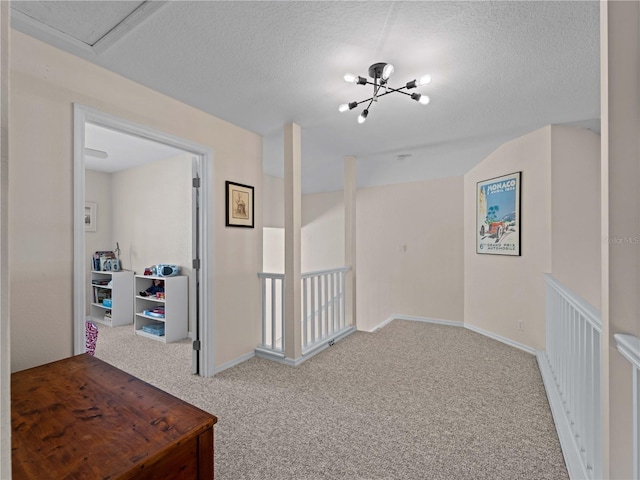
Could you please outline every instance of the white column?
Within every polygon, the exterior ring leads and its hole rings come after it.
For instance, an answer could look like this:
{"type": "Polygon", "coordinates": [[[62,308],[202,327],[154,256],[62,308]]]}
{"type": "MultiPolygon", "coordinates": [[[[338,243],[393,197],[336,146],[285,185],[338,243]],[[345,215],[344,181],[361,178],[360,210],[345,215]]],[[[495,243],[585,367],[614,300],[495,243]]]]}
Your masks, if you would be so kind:
{"type": "Polygon", "coordinates": [[[346,273],[345,280],[345,324],[350,325],[357,326],[356,305],[356,158],[352,156],[348,156],[344,158],[344,197],[345,219],[345,264],[351,267],[350,271],[346,273]]]}
{"type": "Polygon", "coordinates": [[[10,29],[9,25],[10,11],[10,2],[0,2],[0,376],[0,478],[11,478],[11,449],[10,396],[10,328],[9,324],[8,245],[8,140],[9,120],[8,105],[9,83],[9,49],[10,29]]]}
{"type": "Polygon", "coordinates": [[[285,284],[286,291],[285,300],[285,313],[284,346],[285,356],[294,360],[301,356],[301,233],[301,130],[298,124],[290,123],[284,128],[284,150],[285,180],[284,184],[285,200],[285,284]]]}
{"type": "Polygon", "coordinates": [[[640,284],[640,147],[638,139],[640,128],[640,84],[639,80],[640,36],[639,20],[640,10],[638,2],[610,1],[601,3],[601,123],[602,173],[601,183],[602,201],[602,263],[603,383],[603,477],[613,479],[632,478],[632,402],[631,367],[615,347],[613,335],[620,332],[640,335],[640,305],[638,299],[640,284]]]}

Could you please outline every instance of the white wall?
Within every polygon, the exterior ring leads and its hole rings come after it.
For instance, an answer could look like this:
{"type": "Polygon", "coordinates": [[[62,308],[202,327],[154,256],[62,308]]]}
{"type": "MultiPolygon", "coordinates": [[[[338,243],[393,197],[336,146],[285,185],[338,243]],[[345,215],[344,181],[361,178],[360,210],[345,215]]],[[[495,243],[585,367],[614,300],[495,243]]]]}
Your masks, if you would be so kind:
{"type": "Polygon", "coordinates": [[[255,229],[225,228],[224,181],[229,180],[254,186],[257,199],[262,197],[262,140],[260,136],[233,125],[18,32],[12,31],[11,58],[11,100],[9,181],[12,186],[9,195],[11,340],[12,370],[16,371],[66,357],[73,353],[73,102],[79,103],[130,121],[206,146],[213,151],[210,221],[208,225],[211,244],[209,248],[211,263],[208,275],[210,282],[211,316],[206,320],[214,326],[215,364],[220,365],[253,351],[260,339],[260,287],[256,274],[262,266],[262,202],[256,202],[255,229]]]}
{"type": "Polygon", "coordinates": [[[602,239],[600,233],[600,136],[590,130],[559,126],[553,126],[551,130],[551,156],[552,260],[552,275],[600,311],[601,305],[601,267],[600,252],[602,239]]]}
{"type": "Polygon", "coordinates": [[[343,192],[331,192],[327,193],[302,195],[302,230],[301,234],[302,252],[301,267],[303,272],[307,272],[343,266],[345,261],[344,204],[344,197],[343,192]]]}
{"type": "Polygon", "coordinates": [[[598,308],[600,307],[600,251],[599,170],[599,136],[588,130],[570,127],[547,126],[503,145],[465,175],[465,323],[472,325],[536,349],[545,349],[545,304],[544,273],[551,273],[567,286],[598,308]],[[522,171],[521,196],[521,257],[476,254],[474,233],[476,222],[476,182],[512,173],[522,171]],[[524,321],[524,329],[519,331],[518,320],[524,321]]]}
{"type": "MultiPolygon", "coordinates": [[[[90,259],[94,251],[107,251],[115,249],[115,243],[113,239],[112,190],[112,173],[85,170],[85,201],[96,202],[96,209],[97,223],[95,232],[85,232],[85,244],[86,268],[85,285],[90,285],[91,277],[91,266],[90,259]]],[[[90,316],[90,307],[92,295],[92,289],[87,286],[86,291],[85,314],[90,316]]]]}
{"type": "Polygon", "coordinates": [[[545,295],[543,274],[551,271],[551,200],[550,190],[551,128],[548,126],[504,144],[464,176],[464,213],[465,231],[464,254],[465,269],[464,286],[464,321],[469,324],[536,349],[543,349],[545,342],[545,295]],[[521,256],[509,256],[477,254],[475,245],[476,211],[476,182],[512,173],[522,171],[520,208],[521,232],[521,256]],[[518,320],[524,321],[524,331],[518,329],[518,320]]]}
{"type": "MultiPolygon", "coordinates": [[[[331,192],[327,193],[302,195],[301,264],[302,273],[335,267],[344,266],[344,203],[343,192],[331,192]]],[[[263,246],[264,250],[263,271],[274,273],[284,273],[284,179],[267,175],[263,176],[263,197],[265,225],[263,232],[263,246]]]]}
{"type": "Polygon", "coordinates": [[[463,181],[462,176],[442,179],[360,189],[357,193],[357,301],[358,329],[370,330],[394,314],[417,316],[458,321],[463,321],[463,240],[464,234],[463,213],[463,181]]]}
{"type": "Polygon", "coordinates": [[[122,268],[132,270],[138,274],[143,274],[145,268],[161,263],[177,264],[181,269],[180,274],[189,277],[189,332],[195,331],[195,303],[194,290],[195,280],[191,266],[192,254],[192,193],[191,180],[192,176],[191,153],[149,163],[135,168],[114,173],[112,183],[112,199],[113,233],[111,243],[115,247],[116,241],[120,245],[122,268]],[[160,185],[170,186],[160,193],[156,187],[160,185]]]}

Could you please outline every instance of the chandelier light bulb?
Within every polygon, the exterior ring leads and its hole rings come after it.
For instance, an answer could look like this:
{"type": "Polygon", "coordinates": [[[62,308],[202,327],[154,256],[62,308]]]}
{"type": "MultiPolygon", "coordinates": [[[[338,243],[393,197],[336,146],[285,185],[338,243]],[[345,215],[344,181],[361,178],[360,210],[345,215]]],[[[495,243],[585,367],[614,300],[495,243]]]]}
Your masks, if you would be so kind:
{"type": "Polygon", "coordinates": [[[427,74],[426,74],[419,79],[417,83],[418,86],[422,86],[427,85],[431,83],[431,75],[427,74]]]}
{"type": "Polygon", "coordinates": [[[393,65],[389,64],[386,64],[383,69],[382,74],[382,78],[384,81],[388,80],[393,73],[394,69],[393,65]]]}
{"type": "Polygon", "coordinates": [[[392,88],[388,83],[389,78],[393,75],[395,69],[393,65],[383,62],[378,62],[371,65],[368,70],[368,74],[370,79],[349,73],[344,75],[344,80],[349,83],[360,85],[369,85],[373,86],[373,91],[370,97],[360,101],[356,101],[342,104],[338,107],[339,112],[344,112],[348,110],[352,110],[362,104],[365,108],[357,118],[358,123],[361,124],[365,122],[368,116],[369,108],[381,98],[385,96],[396,92],[409,96],[413,100],[423,105],[428,105],[431,97],[417,92],[411,94],[410,91],[422,86],[430,84],[432,79],[430,74],[426,74],[417,79],[413,79],[398,88],[392,88]]]}
{"type": "Polygon", "coordinates": [[[423,95],[418,93],[413,93],[412,95],[411,93],[411,98],[416,101],[423,105],[427,105],[430,101],[430,99],[427,95],[423,95]]]}
{"type": "Polygon", "coordinates": [[[350,73],[348,73],[344,75],[344,78],[345,82],[350,83],[356,83],[357,79],[358,81],[358,76],[355,75],[350,73]]]}

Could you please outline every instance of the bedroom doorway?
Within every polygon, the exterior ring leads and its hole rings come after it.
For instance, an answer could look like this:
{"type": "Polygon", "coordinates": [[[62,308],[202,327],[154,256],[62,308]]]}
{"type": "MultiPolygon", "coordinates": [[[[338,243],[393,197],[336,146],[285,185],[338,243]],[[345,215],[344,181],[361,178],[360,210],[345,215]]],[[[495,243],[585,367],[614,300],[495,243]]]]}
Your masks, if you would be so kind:
{"type": "MultiPolygon", "coordinates": [[[[180,264],[189,284],[186,301],[189,306],[188,334],[192,341],[192,372],[204,376],[213,376],[213,329],[207,278],[210,245],[207,217],[210,210],[212,162],[212,153],[209,148],[79,105],[74,105],[74,353],[85,352],[85,320],[102,313],[92,298],[94,277],[103,282],[102,276],[109,278],[109,274],[91,274],[89,266],[94,246],[98,248],[98,243],[85,242],[85,231],[96,226],[90,222],[100,219],[99,208],[84,195],[87,185],[94,185],[101,172],[87,171],[88,167],[97,165],[95,157],[104,157],[105,152],[91,148],[87,141],[97,134],[119,136],[121,140],[147,145],[150,150],[158,150],[155,156],[177,154],[160,168],[161,174],[152,174],[144,188],[144,194],[138,194],[136,204],[148,199],[149,219],[155,215],[159,238],[163,237],[162,229],[172,227],[163,224],[161,215],[153,211],[153,198],[177,188],[173,179],[180,182],[176,208],[182,212],[190,210],[192,215],[181,218],[182,246],[173,250],[182,250],[177,258],[166,254],[168,261],[180,264]],[[165,171],[167,167],[179,169],[179,176],[165,171]],[[86,211],[91,216],[92,208],[94,217],[86,224],[86,211]]],[[[109,250],[123,249],[123,257],[118,259],[129,273],[117,277],[128,277],[124,290],[146,287],[145,279],[134,276],[132,270],[142,276],[145,268],[164,260],[162,250],[157,250],[155,255],[145,256],[145,249],[140,247],[146,237],[155,238],[144,231],[145,210],[138,208],[137,220],[133,222],[130,217],[129,225],[114,227],[109,250]],[[132,225],[139,231],[131,232],[132,225]]],[[[143,336],[148,330],[141,332],[143,326],[153,326],[154,322],[145,320],[141,315],[134,315],[142,304],[150,303],[140,297],[136,289],[131,310],[136,331],[143,336]]],[[[128,202],[114,201],[108,214],[115,216],[119,204],[120,212],[128,213],[128,202]]],[[[165,339],[169,342],[169,300],[161,306],[167,308],[165,339]]],[[[132,172],[159,172],[150,163],[132,172]]],[[[164,282],[168,288],[180,288],[168,277],[164,282]]],[[[131,189],[113,193],[117,198],[131,189]]],[[[118,174],[120,179],[130,176],[118,174]]],[[[180,331],[172,336],[183,336],[180,331]]],[[[134,336],[134,326],[129,327],[134,336]]],[[[114,154],[112,160],[118,161],[114,154]]]]}

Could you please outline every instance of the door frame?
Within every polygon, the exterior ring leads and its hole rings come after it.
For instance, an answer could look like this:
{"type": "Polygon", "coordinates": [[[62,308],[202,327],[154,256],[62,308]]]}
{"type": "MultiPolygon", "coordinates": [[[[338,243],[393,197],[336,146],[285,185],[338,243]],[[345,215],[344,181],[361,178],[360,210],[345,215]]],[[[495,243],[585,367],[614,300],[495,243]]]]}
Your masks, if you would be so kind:
{"type": "Polygon", "coordinates": [[[213,222],[208,221],[210,212],[214,211],[212,204],[213,194],[213,152],[211,148],[115,116],[84,105],[74,103],[74,135],[73,139],[74,173],[74,289],[73,297],[74,325],[74,354],[85,353],[86,288],[85,273],[86,263],[84,217],[85,191],[85,161],[83,152],[85,140],[85,126],[87,122],[126,133],[181,149],[198,157],[201,177],[199,220],[200,268],[196,272],[200,288],[199,295],[199,313],[197,329],[201,346],[199,356],[200,375],[204,377],[213,376],[215,372],[214,357],[214,317],[212,283],[208,280],[213,277],[214,267],[213,222]]]}

